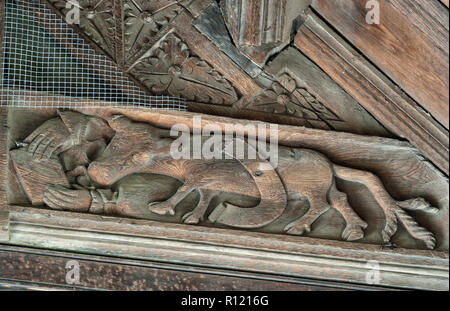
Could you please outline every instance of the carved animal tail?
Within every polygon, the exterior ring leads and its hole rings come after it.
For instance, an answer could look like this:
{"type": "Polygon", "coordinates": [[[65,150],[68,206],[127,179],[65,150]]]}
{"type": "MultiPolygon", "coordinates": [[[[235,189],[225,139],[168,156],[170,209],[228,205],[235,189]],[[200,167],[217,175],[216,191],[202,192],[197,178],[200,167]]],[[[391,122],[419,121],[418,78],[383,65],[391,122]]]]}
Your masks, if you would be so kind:
{"type": "MultiPolygon", "coordinates": [[[[287,206],[287,196],[285,188],[278,173],[269,161],[259,158],[254,160],[248,159],[237,159],[252,177],[260,193],[260,202],[256,207],[250,208],[244,208],[227,203],[222,203],[218,205],[208,217],[210,221],[237,228],[244,228],[249,229],[262,227],[273,222],[282,215],[287,206]]],[[[256,147],[250,144],[246,144],[249,150],[253,149],[254,154],[257,154],[256,147]]]]}
{"type": "Polygon", "coordinates": [[[377,176],[369,172],[340,166],[335,164],[334,167],[335,176],[342,179],[350,181],[362,183],[367,186],[373,195],[374,198],[384,211],[386,219],[385,227],[382,231],[383,242],[388,243],[397,230],[398,229],[396,209],[398,209],[397,202],[389,195],[381,181],[377,176]]]}
{"type": "Polygon", "coordinates": [[[240,161],[252,176],[260,192],[260,202],[256,207],[250,208],[244,208],[227,203],[222,203],[212,212],[208,218],[210,221],[237,228],[247,228],[245,229],[260,228],[271,223],[280,217],[284,211],[287,205],[287,195],[283,184],[276,170],[267,162],[245,160],[240,161]]]}

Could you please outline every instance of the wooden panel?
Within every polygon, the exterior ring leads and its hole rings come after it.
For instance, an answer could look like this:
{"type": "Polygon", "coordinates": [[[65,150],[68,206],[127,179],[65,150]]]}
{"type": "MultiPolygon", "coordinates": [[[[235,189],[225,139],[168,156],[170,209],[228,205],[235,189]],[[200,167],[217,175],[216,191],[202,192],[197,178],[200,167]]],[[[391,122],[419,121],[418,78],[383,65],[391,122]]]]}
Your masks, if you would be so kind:
{"type": "Polygon", "coordinates": [[[288,77],[295,80],[297,85],[312,94],[309,98],[315,98],[317,102],[321,102],[324,107],[314,107],[318,111],[331,111],[337,118],[327,118],[328,114],[323,115],[319,113],[319,116],[329,124],[334,130],[359,134],[388,137],[392,135],[382,126],[350,96],[336,83],[317,66],[298,50],[290,47],[279,53],[267,67],[266,71],[275,76],[282,85],[286,88],[292,90],[292,86],[288,87],[292,80],[285,78],[288,77]]]}
{"type": "Polygon", "coordinates": [[[355,99],[384,125],[398,135],[408,139],[448,175],[449,168],[448,159],[448,132],[424,112],[381,73],[331,29],[314,13],[310,12],[301,27],[295,39],[295,45],[329,75],[355,99]]]}
{"type": "MultiPolygon", "coordinates": [[[[439,45],[426,34],[427,30],[421,14],[405,16],[409,13],[391,3],[393,1],[377,1],[380,5],[380,24],[367,24],[365,20],[367,12],[365,5],[367,1],[363,0],[341,0],[337,1],[315,0],[312,6],[347,39],[359,49],[373,62],[448,129],[449,125],[449,97],[448,92],[449,78],[448,73],[449,69],[448,52],[441,49],[439,45]],[[416,27],[411,26],[411,19],[416,20],[416,26],[423,31],[418,31],[416,27]]],[[[402,6],[412,10],[427,10],[430,6],[430,2],[437,4],[437,1],[419,0],[420,7],[416,8],[413,4],[417,1],[407,0],[402,6]]],[[[437,42],[448,42],[448,30],[439,32],[440,37],[437,42]]],[[[448,11],[442,10],[446,15],[448,21],[448,11]]]]}
{"type": "Polygon", "coordinates": [[[444,56],[449,54],[449,15],[447,10],[437,1],[429,1],[417,0],[413,1],[409,0],[391,0],[390,4],[396,8],[400,12],[409,20],[410,26],[415,28],[421,36],[429,38],[444,56]]]}
{"type": "MultiPolygon", "coordinates": [[[[380,176],[386,186],[398,198],[404,198],[422,196],[433,199],[435,206],[439,206],[440,211],[438,215],[419,218],[422,223],[433,229],[441,243],[438,249],[448,249],[448,180],[434,167],[429,164],[410,144],[390,139],[372,137],[287,126],[278,126],[279,144],[294,147],[309,148],[321,152],[329,157],[335,163],[372,172],[380,176]]],[[[104,117],[115,114],[123,114],[132,119],[152,123],[164,127],[170,128],[175,124],[184,124],[193,129],[191,113],[174,112],[164,113],[141,112],[121,109],[97,110],[86,109],[83,113],[98,113],[104,117]]],[[[239,120],[202,115],[202,126],[211,125],[219,125],[222,130],[226,131],[225,125],[239,123],[239,120]]],[[[246,122],[246,124],[258,124],[255,122],[246,122]]]]}

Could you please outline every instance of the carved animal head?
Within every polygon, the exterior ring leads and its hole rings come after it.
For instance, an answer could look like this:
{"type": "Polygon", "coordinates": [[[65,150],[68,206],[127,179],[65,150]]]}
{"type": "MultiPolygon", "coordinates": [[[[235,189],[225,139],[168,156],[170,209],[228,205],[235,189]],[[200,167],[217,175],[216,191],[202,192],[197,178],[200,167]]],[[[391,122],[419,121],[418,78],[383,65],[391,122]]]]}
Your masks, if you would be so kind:
{"type": "Polygon", "coordinates": [[[100,157],[90,164],[88,171],[90,178],[97,183],[106,186],[110,186],[121,179],[127,176],[137,172],[147,164],[151,159],[154,142],[157,138],[157,130],[150,125],[145,123],[136,123],[123,116],[115,116],[108,121],[110,126],[116,133],[113,138],[100,157]]]}

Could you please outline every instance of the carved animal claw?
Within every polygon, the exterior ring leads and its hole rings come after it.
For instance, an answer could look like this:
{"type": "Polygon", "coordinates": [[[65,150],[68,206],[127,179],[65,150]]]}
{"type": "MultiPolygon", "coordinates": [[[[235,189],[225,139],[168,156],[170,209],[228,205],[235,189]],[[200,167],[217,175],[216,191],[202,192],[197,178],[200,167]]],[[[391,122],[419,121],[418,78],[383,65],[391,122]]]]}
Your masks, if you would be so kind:
{"type": "Polygon", "coordinates": [[[187,212],[183,217],[183,222],[187,224],[197,224],[201,221],[200,220],[199,218],[194,216],[193,212],[187,212]]]}
{"type": "Polygon", "coordinates": [[[294,221],[286,226],[284,229],[284,230],[287,234],[298,235],[302,235],[306,233],[310,233],[311,232],[311,228],[310,224],[298,222],[299,221],[294,221]]]}
{"type": "Polygon", "coordinates": [[[351,224],[347,225],[342,234],[342,238],[347,241],[354,241],[362,239],[364,236],[364,232],[362,227],[358,225],[349,225],[351,224]]]}
{"type": "Polygon", "coordinates": [[[163,216],[168,214],[172,216],[175,215],[175,211],[173,207],[165,202],[153,202],[149,204],[149,207],[150,211],[159,215],[163,215],[163,216]]]}

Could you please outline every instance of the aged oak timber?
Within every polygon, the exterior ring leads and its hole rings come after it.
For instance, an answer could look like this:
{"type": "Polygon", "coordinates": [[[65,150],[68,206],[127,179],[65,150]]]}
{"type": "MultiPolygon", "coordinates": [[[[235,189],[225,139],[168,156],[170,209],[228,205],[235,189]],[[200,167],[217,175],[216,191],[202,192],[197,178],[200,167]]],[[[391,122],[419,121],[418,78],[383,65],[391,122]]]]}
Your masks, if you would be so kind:
{"type": "Polygon", "coordinates": [[[448,132],[419,107],[415,102],[402,92],[369,62],[329,27],[315,13],[311,11],[304,17],[304,21],[295,39],[295,45],[309,57],[354,98],[389,129],[398,135],[406,138],[418,148],[447,174],[449,170],[448,156],[449,152],[449,143],[448,132]]]}
{"type": "Polygon", "coordinates": [[[448,26],[449,12],[436,1],[420,0],[388,1],[378,1],[379,7],[380,24],[366,24],[366,16],[369,10],[365,8],[366,0],[341,0],[337,1],[319,0],[314,0],[311,5],[335,28],[390,78],[403,89],[447,129],[449,125],[449,97],[448,93],[449,77],[449,61],[448,52],[449,30],[448,26]]]}

